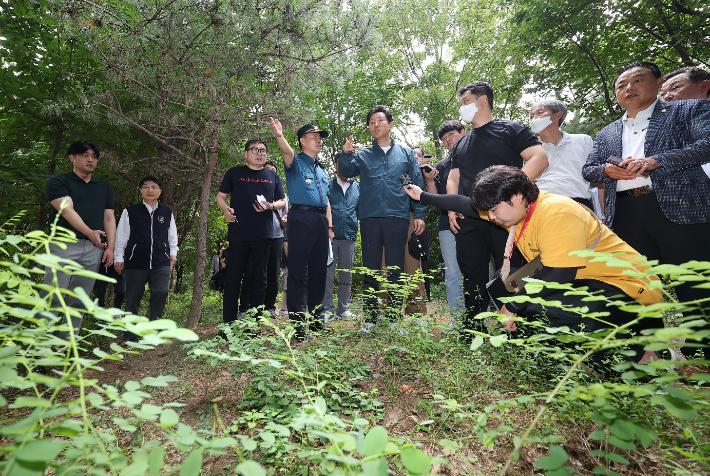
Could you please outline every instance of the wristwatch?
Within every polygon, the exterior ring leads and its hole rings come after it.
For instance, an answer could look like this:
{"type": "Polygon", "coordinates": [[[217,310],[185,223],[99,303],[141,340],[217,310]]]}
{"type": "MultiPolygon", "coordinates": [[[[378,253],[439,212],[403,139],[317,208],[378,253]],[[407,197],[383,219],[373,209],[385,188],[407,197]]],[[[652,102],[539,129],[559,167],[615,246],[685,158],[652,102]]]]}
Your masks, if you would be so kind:
{"type": "Polygon", "coordinates": [[[334,226],[329,226],[328,228],[332,230],[334,230],[334,226]]]}

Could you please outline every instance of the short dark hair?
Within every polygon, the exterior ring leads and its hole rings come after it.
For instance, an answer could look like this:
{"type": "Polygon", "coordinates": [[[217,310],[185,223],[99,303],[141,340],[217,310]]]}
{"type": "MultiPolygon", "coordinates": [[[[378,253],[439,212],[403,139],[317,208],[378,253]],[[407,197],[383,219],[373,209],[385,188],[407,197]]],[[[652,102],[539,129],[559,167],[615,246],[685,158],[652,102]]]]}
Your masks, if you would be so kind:
{"type": "Polygon", "coordinates": [[[367,115],[366,122],[369,126],[369,123],[371,116],[377,113],[384,113],[387,119],[388,123],[393,123],[393,118],[389,108],[383,105],[377,105],[371,108],[367,115]]]}
{"type": "Polygon", "coordinates": [[[99,158],[99,151],[98,147],[94,144],[87,141],[80,140],[76,141],[69,146],[67,150],[67,155],[81,155],[85,153],[89,150],[93,150],[95,154],[97,159],[99,158]]]}
{"type": "Polygon", "coordinates": [[[139,190],[146,182],[153,182],[157,184],[162,191],[162,183],[156,177],[152,176],[144,176],[140,181],[138,186],[139,190]]]}
{"type": "Polygon", "coordinates": [[[245,145],[244,150],[246,151],[253,147],[254,144],[263,144],[267,151],[268,153],[268,146],[265,141],[262,140],[258,138],[252,138],[248,139],[245,145]]]}
{"type": "Polygon", "coordinates": [[[689,81],[697,84],[698,83],[706,80],[710,80],[710,72],[698,67],[694,66],[688,66],[671,72],[664,75],[664,80],[667,80],[673,77],[681,74],[685,74],[689,81]]]}
{"type": "Polygon", "coordinates": [[[502,202],[511,203],[512,196],[521,194],[528,205],[538,199],[539,189],[520,168],[498,165],[486,168],[478,174],[471,192],[472,206],[479,210],[486,211],[490,210],[502,202]]]}
{"type": "Polygon", "coordinates": [[[456,120],[449,120],[442,123],[438,130],[438,136],[440,140],[446,134],[452,131],[465,131],[465,127],[460,121],[456,120]]]}
{"type": "Polygon", "coordinates": [[[642,67],[647,69],[654,75],[656,79],[660,78],[662,75],[661,68],[654,63],[645,61],[635,61],[624,66],[618,73],[614,79],[612,83],[612,90],[615,90],[615,85],[617,80],[620,75],[629,70],[638,67],[642,67]]]}
{"type": "Polygon", "coordinates": [[[333,161],[333,163],[334,165],[338,163],[341,153],[340,151],[337,151],[334,156],[333,161]]]}
{"type": "Polygon", "coordinates": [[[410,148],[414,151],[416,149],[420,149],[422,153],[422,155],[425,155],[426,153],[423,147],[417,145],[410,148]]]}
{"type": "Polygon", "coordinates": [[[488,102],[492,111],[494,104],[494,92],[492,88],[489,83],[481,81],[475,81],[461,88],[460,88],[458,92],[459,96],[463,96],[467,91],[474,95],[480,96],[485,95],[488,97],[488,102]]]}
{"type": "Polygon", "coordinates": [[[267,160],[264,165],[265,166],[271,165],[272,166],[278,170],[276,163],[271,160],[267,160]]]}

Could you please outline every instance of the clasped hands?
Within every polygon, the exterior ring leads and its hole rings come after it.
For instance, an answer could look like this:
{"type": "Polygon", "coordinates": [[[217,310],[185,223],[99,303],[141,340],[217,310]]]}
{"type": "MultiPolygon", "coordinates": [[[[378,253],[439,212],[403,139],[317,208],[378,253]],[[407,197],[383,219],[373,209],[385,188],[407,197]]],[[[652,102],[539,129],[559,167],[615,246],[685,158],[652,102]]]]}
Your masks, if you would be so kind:
{"type": "Polygon", "coordinates": [[[646,172],[649,172],[661,166],[655,159],[647,157],[641,158],[633,158],[629,156],[629,157],[623,160],[618,166],[611,164],[606,164],[604,171],[604,175],[610,178],[618,180],[629,180],[637,178],[646,172]]]}

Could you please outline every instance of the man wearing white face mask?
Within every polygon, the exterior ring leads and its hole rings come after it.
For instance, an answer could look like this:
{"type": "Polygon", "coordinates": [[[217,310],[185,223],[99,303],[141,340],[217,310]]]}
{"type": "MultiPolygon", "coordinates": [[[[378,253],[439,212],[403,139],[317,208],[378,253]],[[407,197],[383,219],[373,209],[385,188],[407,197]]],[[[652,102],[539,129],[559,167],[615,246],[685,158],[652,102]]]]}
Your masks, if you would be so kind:
{"type": "Polygon", "coordinates": [[[593,210],[589,188],[590,183],[584,180],[581,171],[593,146],[593,140],[590,136],[583,134],[569,134],[560,130],[568,111],[564,103],[557,100],[544,100],[532,106],[530,113],[530,129],[538,135],[548,156],[549,165],[535,181],[536,186],[541,190],[569,197],[593,210]]]}
{"type": "MultiPolygon", "coordinates": [[[[471,123],[473,129],[456,142],[451,154],[451,167],[446,186],[447,194],[470,195],[477,176],[483,170],[494,165],[506,165],[520,168],[534,181],[548,165],[547,155],[540,142],[528,127],[518,122],[494,118],[492,114],[494,95],[492,87],[486,82],[476,81],[459,90],[461,107],[459,111],[463,121],[471,123]]],[[[480,321],[473,319],[477,314],[487,310],[489,301],[485,287],[489,279],[489,263],[492,255],[497,269],[501,269],[508,232],[494,224],[475,217],[464,217],[450,210],[449,219],[451,230],[456,236],[457,259],[464,279],[464,297],[466,312],[463,323],[465,330],[474,330],[480,321]]],[[[512,266],[519,266],[523,263],[520,255],[513,255],[512,266]]],[[[473,334],[467,333],[465,337],[467,341],[473,334]]]]}

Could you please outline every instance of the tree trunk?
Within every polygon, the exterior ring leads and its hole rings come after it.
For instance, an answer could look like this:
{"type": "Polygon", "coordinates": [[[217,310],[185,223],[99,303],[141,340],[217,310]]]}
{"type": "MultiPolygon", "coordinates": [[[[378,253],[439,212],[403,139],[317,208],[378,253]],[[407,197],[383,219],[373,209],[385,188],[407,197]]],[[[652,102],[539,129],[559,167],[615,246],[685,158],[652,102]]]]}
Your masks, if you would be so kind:
{"type": "MultiPolygon", "coordinates": [[[[51,160],[48,167],[48,171],[50,176],[54,175],[56,171],[57,157],[60,151],[63,139],[64,125],[62,119],[55,120],[55,134],[53,151],[51,160]]],[[[48,224],[49,208],[44,193],[40,193],[38,224],[38,228],[42,230],[45,229],[48,224]]]]}
{"type": "Polygon", "coordinates": [[[207,252],[206,248],[208,224],[208,213],[210,202],[212,180],[214,173],[219,152],[219,122],[213,122],[212,139],[208,162],[203,176],[201,193],[200,198],[197,240],[197,247],[196,268],[194,274],[192,300],[186,323],[187,329],[196,329],[201,315],[201,309],[204,292],[205,278],[205,273],[207,258],[207,252]]]}

